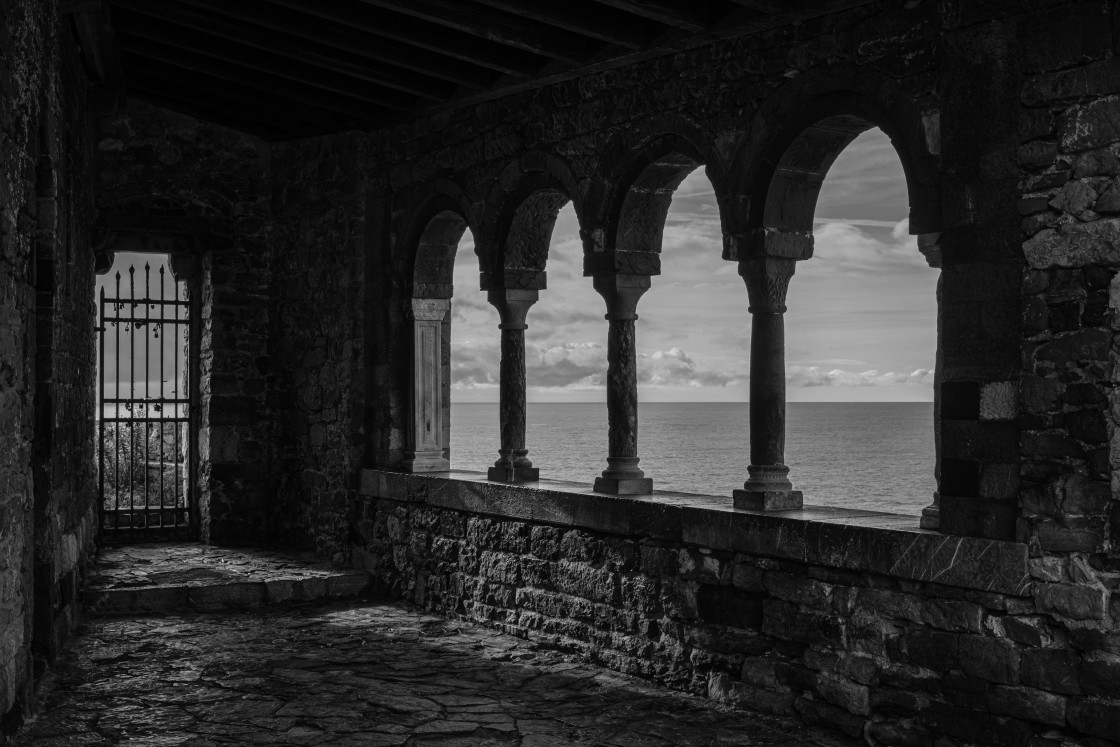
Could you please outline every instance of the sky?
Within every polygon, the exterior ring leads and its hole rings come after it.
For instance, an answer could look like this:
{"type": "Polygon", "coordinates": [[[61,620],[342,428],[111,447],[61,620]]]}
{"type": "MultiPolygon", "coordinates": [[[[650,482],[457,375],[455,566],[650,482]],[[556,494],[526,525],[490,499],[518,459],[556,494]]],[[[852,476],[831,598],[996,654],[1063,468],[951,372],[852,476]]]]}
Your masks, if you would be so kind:
{"type": "MultiPolygon", "coordinates": [[[[887,137],[876,128],[858,137],[835,161],[822,188],[816,210],[814,258],[798,263],[787,294],[786,335],[787,400],[792,401],[932,401],[932,373],[936,342],[936,271],[928,267],[907,227],[908,202],[901,164],[887,137]]],[[[748,400],[750,324],[747,293],[735,263],[723,261],[720,225],[713,191],[701,167],[688,176],[675,193],[664,230],[661,272],[638,304],[637,340],[640,401],[654,402],[748,400]]],[[[583,274],[576,213],[570,204],[561,211],[553,231],[547,269],[548,287],[527,315],[527,398],[532,402],[605,401],[607,323],[604,302],[583,274]]],[[[498,398],[499,337],[497,313],[478,289],[478,266],[469,232],[460,244],[456,260],[452,306],[452,402],[496,402],[498,398]]]]}
{"type": "MultiPolygon", "coordinates": [[[[115,255],[113,265],[108,272],[97,277],[96,289],[99,314],[102,289],[109,300],[107,316],[142,320],[147,314],[153,318],[153,323],[134,326],[129,321],[106,324],[107,343],[105,349],[105,397],[116,398],[118,390],[121,397],[139,399],[185,397],[182,387],[177,386],[175,371],[185,365],[185,326],[179,326],[179,335],[175,335],[176,325],[158,322],[160,311],[159,305],[139,305],[123,304],[118,311],[112,298],[162,299],[175,300],[175,283],[166,264],[167,256],[121,252],[115,255]],[[116,275],[120,273],[120,290],[118,296],[116,275]],[[151,267],[145,284],[145,265],[151,267]],[[136,288],[130,291],[130,277],[136,288]],[[129,268],[134,268],[135,274],[130,276],[129,268]]],[[[164,319],[173,319],[176,313],[173,306],[164,306],[164,319]]],[[[185,300],[185,288],[180,284],[179,299],[185,300]]],[[[109,405],[104,409],[108,416],[114,415],[113,406],[109,405]]],[[[160,407],[166,416],[173,414],[169,407],[160,407]]],[[[180,310],[178,319],[186,319],[185,310],[180,310]]],[[[137,415],[146,414],[137,409],[132,412],[137,415]]],[[[123,410],[119,416],[128,416],[123,410]]]]}

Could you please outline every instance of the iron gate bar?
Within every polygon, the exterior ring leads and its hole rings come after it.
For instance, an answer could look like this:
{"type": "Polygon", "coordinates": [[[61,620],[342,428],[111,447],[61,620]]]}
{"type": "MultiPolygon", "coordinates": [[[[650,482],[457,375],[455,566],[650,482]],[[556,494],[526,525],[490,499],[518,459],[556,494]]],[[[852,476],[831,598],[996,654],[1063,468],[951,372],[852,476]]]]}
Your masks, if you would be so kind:
{"type": "MultiPolygon", "coordinates": [[[[194,514],[192,492],[181,483],[191,472],[181,471],[183,458],[194,464],[193,438],[182,442],[182,427],[192,429],[193,415],[192,399],[181,392],[181,387],[194,380],[190,371],[179,371],[179,346],[185,342],[194,351],[196,328],[192,325],[190,300],[181,300],[179,282],[172,277],[174,299],[168,299],[165,282],[169,281],[166,264],[159,266],[159,298],[152,297],[150,262],[144,265],[143,297],[137,298],[136,265],[129,267],[129,297],[122,294],[122,272],[115,273],[115,297],[109,297],[104,287],[100,291],[100,342],[101,379],[99,383],[100,455],[99,485],[102,529],[121,537],[134,534],[135,530],[170,531],[190,528],[194,514]],[[110,324],[114,326],[116,377],[113,397],[107,397],[108,380],[105,345],[110,324]],[[128,393],[122,392],[121,345],[122,327],[127,335],[129,347],[128,393]],[[145,354],[143,396],[137,396],[137,347],[145,354]],[[159,357],[157,393],[153,397],[151,356],[153,337],[159,357]],[[174,381],[168,382],[166,360],[170,343],[174,381]],[[136,334],[144,334],[143,345],[137,345],[136,334]],[[113,498],[107,501],[111,475],[113,498]],[[112,465],[108,461],[108,448],[112,448],[112,465]],[[150,470],[159,469],[158,480],[150,470]],[[175,453],[169,458],[167,451],[169,446],[175,453]],[[127,504],[121,493],[128,490],[127,504]],[[120,465],[123,458],[128,458],[128,465],[120,465]],[[151,494],[158,490],[158,500],[151,494]]],[[[185,356],[184,363],[192,362],[194,353],[185,356]]]]}

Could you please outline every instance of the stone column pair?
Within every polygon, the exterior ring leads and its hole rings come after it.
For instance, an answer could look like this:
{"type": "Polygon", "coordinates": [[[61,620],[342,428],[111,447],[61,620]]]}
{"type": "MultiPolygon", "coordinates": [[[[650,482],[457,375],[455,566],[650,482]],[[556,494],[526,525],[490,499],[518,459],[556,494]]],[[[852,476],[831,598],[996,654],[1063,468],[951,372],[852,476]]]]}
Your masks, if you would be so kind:
{"type": "MultiPolygon", "coordinates": [[[[608,467],[595,482],[595,491],[621,494],[652,493],[652,482],[637,466],[637,419],[635,326],[637,301],[650,286],[650,276],[611,274],[594,276],[594,287],[605,299],[608,312],[605,317],[609,322],[607,395],[609,434],[608,467]]],[[[488,479],[503,482],[536,481],[539,477],[539,469],[532,467],[525,444],[526,380],[524,334],[528,310],[538,299],[538,291],[502,289],[488,291],[488,301],[497,308],[501,319],[500,408],[501,437],[500,458],[488,472],[488,479]]]]}

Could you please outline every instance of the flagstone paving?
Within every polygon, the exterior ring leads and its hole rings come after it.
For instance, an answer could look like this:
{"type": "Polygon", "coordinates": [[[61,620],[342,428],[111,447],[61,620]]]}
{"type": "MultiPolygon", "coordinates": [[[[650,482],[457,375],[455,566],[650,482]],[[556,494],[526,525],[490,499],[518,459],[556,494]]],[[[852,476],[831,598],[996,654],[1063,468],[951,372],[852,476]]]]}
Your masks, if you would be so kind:
{"type": "Polygon", "coordinates": [[[631,678],[571,661],[563,654],[482,628],[424,614],[398,604],[379,602],[335,602],[326,606],[286,606],[241,613],[198,612],[91,619],[48,677],[41,712],[14,743],[24,747],[82,747],[92,745],[418,745],[616,745],[620,747],[698,745],[830,746],[850,744],[785,720],[722,709],[701,699],[659,690],[631,678]]]}

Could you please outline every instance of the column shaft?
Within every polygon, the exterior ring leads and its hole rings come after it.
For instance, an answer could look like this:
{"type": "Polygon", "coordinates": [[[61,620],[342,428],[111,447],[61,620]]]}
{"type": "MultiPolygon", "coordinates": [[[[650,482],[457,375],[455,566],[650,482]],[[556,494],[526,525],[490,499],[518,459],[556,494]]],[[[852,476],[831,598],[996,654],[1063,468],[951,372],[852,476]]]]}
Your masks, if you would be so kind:
{"type": "Polygon", "coordinates": [[[500,438],[499,459],[488,471],[488,480],[504,482],[538,481],[539,471],[527,457],[526,436],[526,389],[525,320],[530,306],[538,300],[538,290],[525,290],[501,289],[488,291],[488,301],[498,309],[501,320],[500,403],[500,438]]]}
{"type": "Polygon", "coordinates": [[[652,492],[652,482],[638,466],[637,445],[638,418],[637,413],[637,360],[635,342],[636,305],[640,297],[650,286],[650,277],[646,275],[611,274],[594,276],[594,286],[607,303],[608,341],[607,406],[608,410],[608,449],[607,468],[595,482],[594,491],[618,494],[647,494],[652,492]]]}
{"type": "Polygon", "coordinates": [[[802,491],[794,490],[788,476],[789,469],[784,462],[786,398],[784,349],[784,319],[786,290],[795,267],[795,260],[768,257],[740,262],[740,272],[747,285],[752,323],[750,370],[750,454],[749,477],[742,489],[733,491],[734,505],[738,508],[758,510],[784,510],[801,508],[803,501],[802,491]]]}

